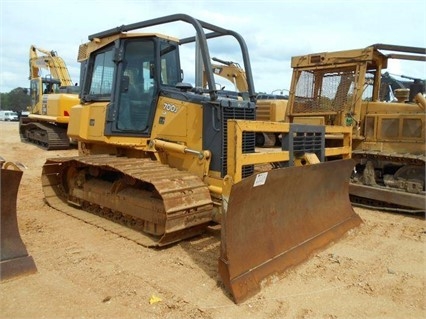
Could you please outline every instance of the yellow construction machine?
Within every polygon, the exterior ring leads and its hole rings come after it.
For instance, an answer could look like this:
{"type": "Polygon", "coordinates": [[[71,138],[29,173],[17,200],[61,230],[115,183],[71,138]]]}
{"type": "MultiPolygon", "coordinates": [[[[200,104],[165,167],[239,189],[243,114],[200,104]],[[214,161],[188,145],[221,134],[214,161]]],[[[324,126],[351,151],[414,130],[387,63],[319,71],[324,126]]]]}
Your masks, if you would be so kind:
{"type": "MultiPolygon", "coordinates": [[[[281,94],[275,94],[273,93],[269,94],[263,93],[257,95],[256,102],[256,119],[262,121],[285,122],[289,120],[286,117],[286,113],[288,102],[288,96],[281,94]]],[[[279,134],[275,133],[256,133],[256,146],[261,147],[273,147],[281,145],[281,138],[279,134]]]]}
{"type": "MultiPolygon", "coordinates": [[[[424,212],[426,207],[425,186],[425,164],[426,160],[425,133],[425,79],[400,75],[401,81],[387,72],[383,73],[391,59],[404,61],[417,69],[425,69],[426,49],[422,48],[396,45],[376,44],[365,48],[334,52],[326,52],[293,57],[291,63],[293,73],[289,99],[288,114],[291,123],[303,123],[335,125],[344,125],[353,129],[352,140],[352,157],[356,162],[356,168],[351,180],[350,191],[352,201],[357,204],[379,206],[385,209],[407,212],[424,212]]],[[[325,143],[332,144],[334,140],[330,139],[325,143]]]]}
{"type": "Polygon", "coordinates": [[[30,88],[31,104],[28,117],[21,117],[20,122],[20,132],[21,140],[39,145],[47,150],[60,149],[68,149],[70,146],[70,140],[67,134],[67,129],[69,118],[69,114],[71,107],[79,103],[79,87],[73,84],[65,63],[61,57],[54,51],[50,51],[31,45],[29,52],[30,88]],[[49,74],[43,77],[41,73],[42,68],[48,70],[49,74]]]}
{"type": "Polygon", "coordinates": [[[351,128],[302,125],[274,122],[256,121],[256,97],[248,52],[244,39],[237,33],[183,14],[177,14],[122,26],[91,35],[88,42],[80,46],[78,58],[82,64],[81,103],[71,109],[68,135],[79,142],[79,156],[47,159],[42,172],[42,184],[47,203],[61,211],[146,246],[165,246],[202,233],[210,226],[221,224],[221,248],[218,267],[221,280],[236,302],[242,302],[259,291],[263,280],[272,274],[278,273],[305,260],[315,251],[338,239],[362,221],[351,207],[348,191],[349,179],[355,163],[350,158],[351,128]],[[247,91],[239,97],[229,96],[216,89],[209,48],[213,40],[217,43],[225,39],[234,42],[241,53],[246,75],[247,91]],[[193,47],[202,63],[195,66],[195,86],[184,82],[179,48],[186,45],[193,47]],[[281,132],[283,148],[256,150],[255,145],[255,132],[281,132]],[[180,39],[146,30],[150,27],[167,25],[178,23],[192,26],[194,33],[180,39]],[[325,134],[341,134],[340,145],[326,150],[324,146],[325,134]],[[346,159],[322,163],[326,151],[340,155],[346,159]],[[206,74],[207,88],[203,87],[203,68],[206,74]],[[129,32],[142,29],[147,32],[129,32]]]}
{"type": "MultiPolygon", "coordinates": [[[[219,76],[226,79],[234,85],[234,91],[239,92],[240,94],[248,92],[248,86],[245,72],[243,68],[237,63],[232,61],[225,61],[219,58],[213,57],[212,60],[219,63],[211,64],[211,65],[214,76],[219,76]]],[[[206,88],[208,87],[207,73],[203,71],[203,87],[206,88]]],[[[227,87],[223,86],[220,86],[220,90],[223,90],[227,87]]]]}

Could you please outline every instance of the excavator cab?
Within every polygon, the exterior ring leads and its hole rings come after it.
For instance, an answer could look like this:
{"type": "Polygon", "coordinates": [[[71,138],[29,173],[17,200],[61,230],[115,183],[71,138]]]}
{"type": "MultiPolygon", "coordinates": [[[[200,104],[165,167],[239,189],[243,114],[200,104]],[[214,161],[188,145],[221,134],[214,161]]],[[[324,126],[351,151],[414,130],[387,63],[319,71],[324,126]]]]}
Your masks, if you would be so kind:
{"type": "Polygon", "coordinates": [[[248,52],[244,39],[239,34],[183,14],[176,14],[107,30],[90,36],[88,42],[80,46],[79,58],[84,70],[80,104],[71,108],[68,135],[79,142],[79,156],[67,158],[49,158],[43,167],[42,182],[46,200],[50,205],[70,215],[109,230],[146,246],[166,246],[202,233],[211,225],[221,224],[222,234],[218,274],[236,302],[242,302],[256,293],[267,276],[302,262],[315,251],[336,240],[361,222],[351,207],[347,188],[350,174],[353,168],[349,144],[351,131],[347,129],[290,125],[286,123],[256,121],[256,97],[248,52]],[[208,40],[221,39],[224,35],[238,42],[246,75],[246,92],[239,98],[226,95],[216,89],[211,62],[208,40]],[[166,24],[183,21],[193,27],[195,35],[179,39],[156,33],[138,33],[129,31],[166,24]],[[186,44],[196,47],[195,86],[182,82],[182,67],[179,49],[186,44]],[[283,137],[282,148],[258,151],[255,146],[255,132],[279,132],[283,137]],[[324,149],[324,134],[335,134],[343,144],[330,150],[324,149]],[[340,153],[346,159],[320,164],[316,154],[340,153]],[[113,226],[92,214],[114,221],[113,226]],[[203,69],[207,85],[203,85],[203,69]]]}

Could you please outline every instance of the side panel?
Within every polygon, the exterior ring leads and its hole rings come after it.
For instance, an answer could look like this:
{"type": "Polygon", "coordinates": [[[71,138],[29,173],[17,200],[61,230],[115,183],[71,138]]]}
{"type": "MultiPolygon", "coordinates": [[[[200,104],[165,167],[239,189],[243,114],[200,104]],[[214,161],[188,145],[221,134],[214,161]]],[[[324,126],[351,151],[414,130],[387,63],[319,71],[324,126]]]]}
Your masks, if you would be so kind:
{"type": "Polygon", "coordinates": [[[68,123],[69,116],[70,110],[74,105],[78,105],[80,102],[79,98],[77,94],[73,95],[74,94],[44,94],[43,97],[42,114],[45,115],[55,117],[57,118],[56,122],[63,123],[68,123]]]}
{"type": "Polygon", "coordinates": [[[157,107],[155,114],[152,133],[152,137],[171,141],[180,142],[193,149],[201,151],[202,149],[202,118],[203,108],[201,103],[196,103],[192,101],[170,97],[160,96],[158,100],[157,107]]]}
{"type": "Polygon", "coordinates": [[[73,139],[80,141],[92,141],[101,142],[105,140],[105,138],[103,134],[105,125],[105,117],[106,107],[105,103],[95,103],[88,105],[80,105],[76,106],[71,109],[70,120],[68,127],[68,135],[73,139]]]}

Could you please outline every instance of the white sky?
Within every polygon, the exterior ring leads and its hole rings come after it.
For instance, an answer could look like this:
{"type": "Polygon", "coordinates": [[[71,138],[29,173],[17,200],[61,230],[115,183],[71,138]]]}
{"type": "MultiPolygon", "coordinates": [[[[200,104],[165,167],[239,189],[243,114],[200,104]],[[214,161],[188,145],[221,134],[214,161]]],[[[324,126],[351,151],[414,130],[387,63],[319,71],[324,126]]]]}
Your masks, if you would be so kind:
{"type": "MultiPolygon", "coordinates": [[[[426,47],[426,0],[389,1],[375,0],[295,0],[291,1],[251,0],[196,0],[190,1],[180,0],[138,0],[104,1],[77,0],[71,1],[53,0],[0,0],[0,93],[7,93],[17,87],[29,87],[29,70],[28,66],[29,50],[31,45],[48,50],[55,50],[65,61],[74,82],[79,82],[80,66],[76,60],[79,45],[87,41],[89,35],[119,26],[177,13],[183,13],[212,24],[238,32],[244,37],[249,50],[256,92],[269,92],[279,89],[288,89],[291,81],[290,60],[292,56],[319,52],[362,48],[377,43],[422,47],[426,47]]],[[[388,72],[395,74],[402,74],[414,77],[426,78],[426,67],[413,64],[406,66],[396,63],[391,63],[388,72]]],[[[229,42],[215,48],[211,56],[242,63],[229,42]]],[[[160,32],[179,37],[193,35],[185,32],[179,24],[169,24],[167,28],[161,28],[160,32]]],[[[190,65],[195,57],[191,56],[180,56],[184,60],[183,67],[190,65]]],[[[186,77],[186,82],[192,82],[186,77]]]]}

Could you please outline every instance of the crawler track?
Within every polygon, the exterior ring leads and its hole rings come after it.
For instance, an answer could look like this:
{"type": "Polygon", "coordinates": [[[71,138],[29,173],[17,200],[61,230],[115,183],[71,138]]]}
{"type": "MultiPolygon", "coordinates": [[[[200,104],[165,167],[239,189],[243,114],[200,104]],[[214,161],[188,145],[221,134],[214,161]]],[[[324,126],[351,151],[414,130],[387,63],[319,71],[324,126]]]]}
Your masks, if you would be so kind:
{"type": "Polygon", "coordinates": [[[358,161],[365,160],[380,161],[384,163],[390,163],[389,167],[393,165],[396,167],[404,165],[410,166],[414,168],[418,168],[416,176],[397,176],[398,172],[394,176],[396,187],[390,187],[383,184],[383,180],[379,180],[376,186],[361,185],[363,183],[355,182],[351,183],[349,190],[351,196],[351,200],[354,204],[382,209],[386,208],[391,210],[418,213],[426,210],[425,190],[420,191],[416,188],[406,186],[413,182],[413,178],[415,183],[421,182],[425,184],[424,168],[426,163],[426,156],[421,154],[405,154],[368,151],[354,151],[352,157],[358,161]]]}
{"type": "Polygon", "coordinates": [[[20,132],[21,140],[27,142],[38,145],[47,150],[55,150],[70,149],[70,140],[67,134],[67,126],[57,126],[53,124],[36,122],[20,122],[20,132]]]}
{"type": "Polygon", "coordinates": [[[207,187],[200,178],[187,172],[180,171],[158,162],[143,158],[128,158],[103,155],[96,156],[61,158],[48,159],[43,167],[42,180],[43,189],[47,203],[51,206],[65,213],[139,243],[145,246],[163,246],[200,234],[211,221],[213,204],[207,187]]]}

